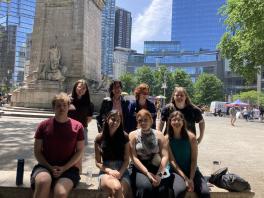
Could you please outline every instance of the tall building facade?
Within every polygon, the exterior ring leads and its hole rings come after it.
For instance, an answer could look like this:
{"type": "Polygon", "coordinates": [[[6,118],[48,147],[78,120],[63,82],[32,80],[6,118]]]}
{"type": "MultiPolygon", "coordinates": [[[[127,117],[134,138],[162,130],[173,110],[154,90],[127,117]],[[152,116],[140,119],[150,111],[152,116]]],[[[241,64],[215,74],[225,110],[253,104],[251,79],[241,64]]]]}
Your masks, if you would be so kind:
{"type": "Polygon", "coordinates": [[[115,22],[115,0],[106,0],[104,10],[103,8],[102,17],[102,43],[101,48],[102,46],[101,57],[101,68],[102,74],[106,75],[110,77],[113,77],[113,60],[114,42],[115,22]]]}
{"type": "Polygon", "coordinates": [[[221,17],[218,13],[218,9],[225,3],[225,0],[205,0],[201,1],[197,0],[173,0],[172,7],[171,40],[176,41],[180,41],[182,45],[182,49],[185,51],[199,51],[200,49],[205,50],[216,50],[216,46],[219,42],[222,35],[226,30],[221,17]]]}
{"type": "Polygon", "coordinates": [[[116,7],[115,16],[115,29],[114,42],[114,46],[117,47],[127,48],[131,48],[131,37],[132,19],[131,14],[130,12],[118,7],[116,7]]]}
{"type": "Polygon", "coordinates": [[[23,81],[23,76],[25,61],[25,53],[27,34],[32,32],[35,14],[35,8],[36,0],[25,1],[21,0],[11,0],[9,1],[0,1],[0,54],[0,83],[2,87],[5,86],[10,87],[18,85],[23,81]]]}

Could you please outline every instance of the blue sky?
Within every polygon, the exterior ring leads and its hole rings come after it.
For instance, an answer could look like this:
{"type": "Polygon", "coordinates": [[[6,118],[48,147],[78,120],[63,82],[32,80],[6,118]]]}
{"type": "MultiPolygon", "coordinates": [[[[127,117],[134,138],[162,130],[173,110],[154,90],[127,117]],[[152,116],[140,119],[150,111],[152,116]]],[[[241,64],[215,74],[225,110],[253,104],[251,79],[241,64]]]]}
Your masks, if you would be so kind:
{"type": "Polygon", "coordinates": [[[144,41],[149,40],[147,41],[154,40],[170,40],[171,28],[171,8],[172,0],[116,0],[116,6],[126,9],[132,13],[132,35],[131,48],[136,50],[143,53],[144,41]]]}

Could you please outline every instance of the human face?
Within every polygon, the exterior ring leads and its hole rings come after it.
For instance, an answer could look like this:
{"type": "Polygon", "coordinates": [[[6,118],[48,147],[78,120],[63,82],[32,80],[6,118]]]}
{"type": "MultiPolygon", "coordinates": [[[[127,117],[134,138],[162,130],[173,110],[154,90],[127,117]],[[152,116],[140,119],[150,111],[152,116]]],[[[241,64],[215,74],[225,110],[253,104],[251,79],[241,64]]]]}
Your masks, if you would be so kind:
{"type": "Polygon", "coordinates": [[[67,115],[69,108],[69,104],[66,102],[62,100],[59,100],[55,102],[54,110],[55,114],[55,116],[67,116],[67,115]]]}
{"type": "Polygon", "coordinates": [[[76,93],[78,97],[80,97],[84,95],[86,93],[87,89],[85,85],[86,84],[78,83],[78,85],[76,87],[76,93]]]}
{"type": "Polygon", "coordinates": [[[181,129],[183,126],[183,119],[179,116],[174,116],[173,118],[172,116],[171,123],[172,128],[179,129],[181,129]]]}
{"type": "Polygon", "coordinates": [[[110,132],[115,132],[117,130],[120,125],[121,121],[120,115],[118,114],[113,114],[115,115],[111,115],[108,119],[108,123],[110,132]]]}
{"type": "Polygon", "coordinates": [[[115,83],[113,87],[112,93],[113,91],[114,96],[120,96],[122,91],[121,87],[119,83],[115,83]]]}
{"type": "Polygon", "coordinates": [[[148,99],[149,95],[149,92],[148,91],[144,91],[140,93],[139,96],[139,100],[144,100],[148,99]]]}
{"type": "Polygon", "coordinates": [[[185,92],[180,91],[176,91],[174,95],[174,99],[177,107],[182,108],[186,107],[185,106],[186,96],[184,93],[185,92]]]}
{"type": "Polygon", "coordinates": [[[145,131],[150,129],[152,124],[152,122],[150,118],[146,115],[142,115],[144,116],[139,116],[137,119],[138,127],[145,131]]]}

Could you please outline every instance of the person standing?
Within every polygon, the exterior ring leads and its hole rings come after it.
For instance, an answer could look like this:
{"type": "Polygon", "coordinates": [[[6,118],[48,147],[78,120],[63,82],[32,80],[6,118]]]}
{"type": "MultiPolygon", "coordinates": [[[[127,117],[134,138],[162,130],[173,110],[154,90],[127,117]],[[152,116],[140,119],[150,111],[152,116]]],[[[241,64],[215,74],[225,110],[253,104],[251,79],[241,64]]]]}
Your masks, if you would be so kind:
{"type": "Polygon", "coordinates": [[[78,121],[83,125],[84,129],[85,145],[88,145],[88,124],[92,119],[93,112],[94,110],[94,106],[92,102],[90,100],[90,96],[87,82],[85,80],[81,79],[77,81],[76,81],[73,87],[72,93],[70,97],[71,97],[71,102],[68,114],[69,117],[78,121]]]}
{"type": "Polygon", "coordinates": [[[209,190],[206,179],[202,175],[197,166],[198,147],[195,135],[191,132],[186,129],[186,122],[183,114],[179,111],[175,111],[170,114],[168,121],[168,125],[165,138],[169,143],[169,152],[170,172],[174,174],[173,189],[175,198],[184,197],[186,190],[190,192],[196,192],[199,198],[209,198],[210,196],[209,190]]]}
{"type": "Polygon", "coordinates": [[[168,119],[171,113],[177,110],[184,114],[187,124],[187,129],[196,135],[196,129],[195,124],[198,123],[199,125],[199,136],[197,139],[198,145],[202,140],[204,135],[205,127],[205,123],[202,114],[201,110],[193,104],[192,103],[185,88],[181,87],[175,87],[174,91],[171,98],[171,102],[164,107],[162,108],[161,115],[161,120],[158,129],[162,131],[164,130],[163,128],[165,123],[167,124],[168,119]]]}
{"type": "Polygon", "coordinates": [[[140,85],[135,88],[134,92],[136,100],[135,101],[130,103],[129,108],[129,115],[130,117],[128,125],[129,125],[129,128],[127,132],[130,132],[136,130],[137,126],[136,115],[141,109],[145,109],[149,111],[151,113],[153,121],[152,128],[156,129],[156,119],[157,115],[156,110],[154,103],[149,100],[148,101],[149,93],[149,87],[147,84],[143,83],[140,84],[140,85]]]}
{"type": "Polygon", "coordinates": [[[124,126],[124,131],[128,132],[129,128],[128,129],[129,115],[129,111],[128,109],[129,105],[129,101],[125,100],[121,95],[122,89],[122,85],[121,81],[117,80],[113,80],[110,85],[108,90],[110,97],[107,97],[103,99],[100,110],[99,115],[95,118],[97,119],[97,123],[98,131],[101,132],[102,132],[104,123],[105,123],[107,115],[112,109],[119,111],[120,115],[121,113],[123,128],[124,126]]]}
{"type": "Polygon", "coordinates": [[[127,133],[123,132],[123,127],[121,121],[121,114],[116,110],[111,110],[108,115],[102,133],[100,133],[96,136],[94,145],[95,151],[96,166],[100,169],[99,176],[99,188],[107,192],[111,196],[109,197],[121,198],[125,197],[130,198],[132,195],[130,185],[130,179],[129,174],[127,169],[129,161],[129,139],[127,133]]]}
{"type": "Polygon", "coordinates": [[[52,102],[52,106],[55,113],[55,116],[40,123],[35,134],[34,151],[35,157],[39,163],[33,167],[31,175],[31,186],[34,191],[33,198],[48,198],[50,190],[53,188],[54,197],[68,197],[71,190],[73,188],[77,185],[80,179],[79,170],[76,165],[83,155],[84,149],[84,142],[83,127],[81,123],[68,117],[67,115],[69,110],[70,100],[69,96],[65,93],[60,93],[53,98],[52,102]]]}
{"type": "Polygon", "coordinates": [[[233,105],[229,110],[230,114],[231,124],[233,126],[235,126],[236,117],[237,111],[235,107],[233,105]]]}

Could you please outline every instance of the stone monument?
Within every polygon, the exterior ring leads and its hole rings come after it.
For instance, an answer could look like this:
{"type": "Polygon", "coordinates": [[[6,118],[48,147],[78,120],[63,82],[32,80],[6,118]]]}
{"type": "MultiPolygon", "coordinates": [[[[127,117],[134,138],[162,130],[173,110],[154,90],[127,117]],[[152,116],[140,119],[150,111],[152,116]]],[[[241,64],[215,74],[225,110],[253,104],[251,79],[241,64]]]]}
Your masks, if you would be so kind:
{"type": "MultiPolygon", "coordinates": [[[[14,91],[12,96],[11,103],[14,106],[34,107],[43,108],[51,108],[51,98],[57,93],[61,91],[70,93],[75,81],[82,78],[87,80],[91,89],[100,85],[101,77],[101,15],[102,9],[106,0],[37,0],[36,5],[36,13],[32,37],[32,44],[30,60],[29,73],[25,81],[25,86],[14,91]]],[[[95,100],[97,101],[96,97],[100,97],[94,94],[95,100]]],[[[92,89],[90,92],[93,93],[92,89]]]]}

